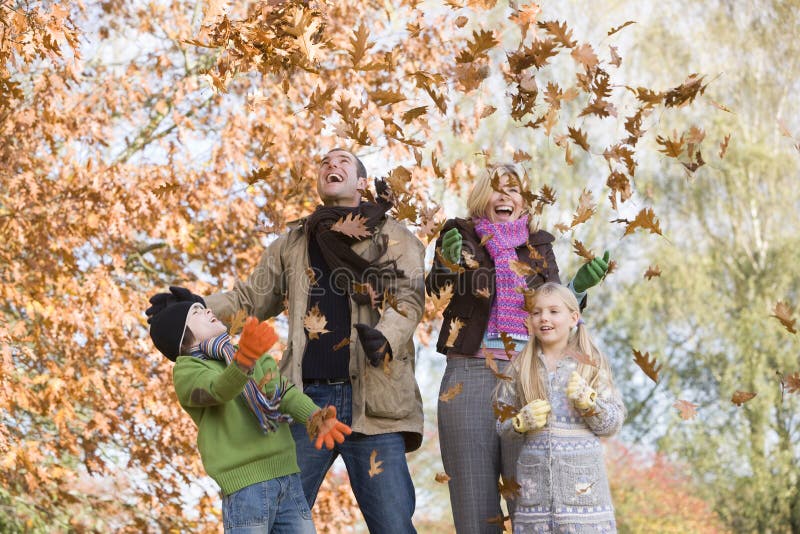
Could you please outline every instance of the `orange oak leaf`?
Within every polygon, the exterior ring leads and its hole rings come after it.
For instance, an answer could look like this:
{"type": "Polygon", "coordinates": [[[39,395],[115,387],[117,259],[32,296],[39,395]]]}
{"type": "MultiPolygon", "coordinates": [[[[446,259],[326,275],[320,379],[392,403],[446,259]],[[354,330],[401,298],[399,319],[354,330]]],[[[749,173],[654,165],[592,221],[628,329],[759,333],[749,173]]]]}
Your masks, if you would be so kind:
{"type": "Polygon", "coordinates": [[[690,420],[695,418],[697,414],[697,405],[685,400],[678,399],[673,405],[673,407],[679,410],[680,415],[681,419],[686,420],[690,420]]]}
{"type": "Polygon", "coordinates": [[[574,252],[579,256],[583,258],[588,262],[595,259],[595,255],[591,250],[587,249],[581,241],[575,240],[574,239],[573,244],[574,252]]]}
{"type": "Polygon", "coordinates": [[[324,315],[320,312],[318,302],[307,312],[303,319],[304,328],[308,331],[308,338],[311,340],[318,339],[321,334],[329,333],[330,331],[324,328],[327,324],[327,320],[324,315]]]}
{"type": "Polygon", "coordinates": [[[778,301],[776,304],[771,317],[776,317],[789,333],[795,334],[797,332],[795,328],[796,319],[792,317],[793,311],[789,304],[783,301],[778,301]]]}
{"type": "Polygon", "coordinates": [[[662,235],[662,232],[660,228],[660,224],[653,211],[652,208],[644,208],[637,214],[633,221],[629,221],[624,232],[623,236],[631,234],[638,228],[646,229],[655,234],[662,235]]]}
{"type": "Polygon", "coordinates": [[[361,239],[370,236],[371,232],[367,229],[366,224],[367,219],[361,215],[350,213],[347,216],[339,219],[331,226],[331,230],[338,232],[357,239],[361,239]]]}
{"type": "Polygon", "coordinates": [[[587,140],[586,133],[582,130],[578,128],[568,127],[569,136],[576,144],[582,148],[587,152],[591,150],[587,140]]]}
{"type": "Polygon", "coordinates": [[[583,189],[579,198],[579,202],[578,207],[573,217],[570,227],[571,228],[588,220],[595,214],[596,205],[593,200],[591,190],[583,189]]]}
{"type": "Polygon", "coordinates": [[[796,372],[789,375],[784,379],[784,385],[786,392],[791,393],[795,393],[800,392],[800,372],[796,372]]]}
{"type": "Polygon", "coordinates": [[[575,61],[585,66],[586,68],[591,69],[600,63],[598,58],[590,44],[585,43],[572,49],[571,55],[575,61]]]}
{"type": "Polygon", "coordinates": [[[318,281],[317,276],[315,270],[311,267],[307,267],[305,271],[305,273],[309,280],[310,285],[316,285],[317,281],[318,281]]]}
{"type": "Polygon", "coordinates": [[[444,484],[442,483],[447,483],[452,478],[445,472],[439,472],[435,475],[434,479],[437,483],[444,484]]]}
{"type": "Polygon", "coordinates": [[[649,352],[642,353],[634,349],[633,351],[634,357],[634,361],[650,379],[657,383],[659,378],[658,374],[662,368],[662,364],[656,365],[656,358],[650,356],[649,352]]]}
{"type": "Polygon", "coordinates": [[[463,390],[463,383],[459,382],[451,387],[446,391],[439,396],[439,400],[443,402],[448,402],[460,394],[463,390]]]}
{"type": "Polygon", "coordinates": [[[515,351],[516,343],[512,337],[508,333],[504,332],[500,332],[499,335],[504,347],[504,350],[509,359],[511,359],[515,351]]]}
{"type": "Polygon", "coordinates": [[[439,313],[447,307],[453,296],[454,291],[452,283],[448,282],[436,292],[431,293],[430,297],[434,306],[435,313],[439,313]]]}
{"type": "Polygon", "coordinates": [[[572,40],[572,30],[568,28],[566,22],[556,21],[540,21],[537,25],[555,38],[556,41],[565,48],[573,48],[577,43],[572,40]]]}
{"type": "Polygon", "coordinates": [[[490,234],[485,234],[481,239],[479,246],[483,247],[488,241],[492,239],[493,235],[494,234],[488,233],[490,234]]]}
{"type": "Polygon", "coordinates": [[[501,423],[516,416],[518,411],[514,406],[509,404],[496,401],[493,404],[493,409],[494,415],[501,423]]]}
{"type": "Polygon", "coordinates": [[[660,277],[662,273],[659,266],[657,265],[654,267],[649,265],[643,276],[648,280],[650,280],[655,277],[660,277]]]}
{"type": "Polygon", "coordinates": [[[465,272],[464,267],[454,263],[445,258],[438,247],[435,252],[437,258],[442,265],[452,272],[459,274],[465,272]]]}
{"type": "Polygon", "coordinates": [[[396,295],[387,287],[384,292],[383,299],[383,308],[385,312],[387,306],[388,306],[404,317],[407,317],[407,313],[403,310],[400,309],[398,301],[396,295]]]}
{"type": "Polygon", "coordinates": [[[352,48],[349,53],[353,67],[357,67],[365,56],[367,51],[374,46],[374,43],[368,43],[367,40],[369,36],[369,30],[365,24],[361,22],[350,41],[352,48]]]}
{"type": "Polygon", "coordinates": [[[498,489],[500,494],[503,498],[507,500],[516,498],[520,494],[521,485],[517,483],[515,479],[511,478],[501,477],[501,479],[498,483],[498,489]]]}
{"type": "Polygon", "coordinates": [[[371,478],[383,472],[383,468],[381,466],[383,462],[382,460],[377,460],[377,450],[373,450],[370,455],[370,467],[368,473],[371,478]]]}
{"type": "Polygon", "coordinates": [[[337,351],[349,345],[351,342],[350,338],[344,337],[340,342],[333,346],[333,351],[337,351]]]}
{"type": "Polygon", "coordinates": [[[457,318],[452,318],[449,324],[449,334],[445,344],[446,347],[453,347],[458,336],[465,323],[461,319],[457,318]]]}
{"type": "Polygon", "coordinates": [[[719,155],[720,159],[724,158],[727,152],[728,147],[731,136],[731,134],[727,134],[724,138],[722,142],[720,144],[720,148],[719,155]]]}
{"type": "Polygon", "coordinates": [[[731,401],[734,405],[740,406],[757,396],[757,393],[753,392],[749,392],[740,390],[737,390],[732,396],[731,401]]]}
{"type": "Polygon", "coordinates": [[[629,20],[619,26],[615,27],[613,27],[608,31],[607,35],[609,36],[613,35],[618,32],[624,28],[628,26],[636,23],[636,21],[629,20]]]}
{"type": "Polygon", "coordinates": [[[475,290],[474,294],[479,297],[489,299],[491,296],[489,289],[485,287],[483,287],[475,290]]]}
{"type": "Polygon", "coordinates": [[[377,294],[377,293],[371,283],[367,282],[363,283],[353,281],[353,292],[359,294],[368,295],[370,299],[370,304],[373,309],[377,309],[381,303],[381,296],[377,294]]]}
{"type": "Polygon", "coordinates": [[[509,268],[515,273],[520,276],[525,277],[535,274],[536,272],[531,266],[526,263],[520,261],[512,258],[509,262],[509,268]]]}
{"type": "Polygon", "coordinates": [[[469,252],[465,250],[462,250],[462,257],[467,268],[472,269],[476,269],[479,267],[479,263],[474,259],[474,255],[469,252]]]}
{"type": "Polygon", "coordinates": [[[229,331],[230,335],[236,335],[240,333],[243,328],[248,315],[244,309],[239,309],[237,312],[230,316],[226,322],[230,323],[229,331]]]}

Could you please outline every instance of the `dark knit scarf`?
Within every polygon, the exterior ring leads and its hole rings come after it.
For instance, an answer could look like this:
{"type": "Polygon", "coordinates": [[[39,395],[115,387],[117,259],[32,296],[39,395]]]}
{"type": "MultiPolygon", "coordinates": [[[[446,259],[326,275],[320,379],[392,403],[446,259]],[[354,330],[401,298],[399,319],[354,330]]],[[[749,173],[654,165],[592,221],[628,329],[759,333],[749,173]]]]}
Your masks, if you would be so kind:
{"type": "MultiPolygon", "coordinates": [[[[280,379],[273,394],[269,399],[260,389],[254,379],[250,378],[246,384],[242,394],[247,404],[256,417],[264,433],[277,431],[280,423],[293,423],[292,416],[279,412],[279,406],[285,394],[292,386],[280,379]]],[[[226,333],[217,337],[201,342],[197,348],[192,351],[192,356],[205,360],[217,360],[225,362],[230,366],[236,349],[230,341],[230,336],[226,333]]]]}
{"type": "Polygon", "coordinates": [[[524,296],[517,291],[517,287],[527,287],[525,278],[515,273],[510,266],[510,262],[517,259],[516,248],[526,243],[529,236],[528,217],[524,216],[513,221],[494,223],[485,218],[476,219],[475,229],[478,236],[482,238],[488,235],[492,236],[485,245],[495,264],[496,295],[492,305],[487,330],[488,335],[496,335],[503,332],[517,336],[527,337],[528,333],[525,321],[527,315],[524,311],[524,296]]]}
{"type": "MultiPolygon", "coordinates": [[[[392,204],[381,198],[377,203],[362,201],[358,207],[334,207],[320,206],[305,220],[307,235],[316,240],[324,258],[333,273],[345,272],[348,287],[337,287],[337,289],[350,293],[353,300],[360,304],[366,304],[371,302],[369,294],[364,291],[353,291],[353,283],[370,283],[378,296],[382,297],[386,283],[405,274],[398,269],[394,260],[377,263],[373,263],[357,254],[351,249],[352,245],[364,239],[370,239],[379,225],[385,220],[387,211],[391,208],[392,204]],[[359,239],[330,229],[338,220],[352,214],[363,216],[366,220],[365,225],[371,235],[359,239]]],[[[378,257],[383,257],[388,247],[388,236],[384,236],[378,243],[379,251],[378,257]]],[[[343,282],[342,277],[334,276],[333,281],[340,286],[343,282]]]]}

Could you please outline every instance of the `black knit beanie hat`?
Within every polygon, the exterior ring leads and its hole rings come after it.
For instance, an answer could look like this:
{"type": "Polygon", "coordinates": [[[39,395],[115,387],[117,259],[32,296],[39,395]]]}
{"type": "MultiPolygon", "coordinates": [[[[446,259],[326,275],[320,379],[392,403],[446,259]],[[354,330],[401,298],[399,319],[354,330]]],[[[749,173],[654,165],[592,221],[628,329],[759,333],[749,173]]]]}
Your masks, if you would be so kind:
{"type": "Polygon", "coordinates": [[[203,298],[182,287],[176,286],[169,286],[170,293],[159,293],[148,299],[151,305],[145,312],[148,317],[148,322],[150,326],[150,335],[156,348],[170,360],[174,362],[179,354],[185,330],[188,313],[190,309],[196,302],[206,306],[203,298]]]}

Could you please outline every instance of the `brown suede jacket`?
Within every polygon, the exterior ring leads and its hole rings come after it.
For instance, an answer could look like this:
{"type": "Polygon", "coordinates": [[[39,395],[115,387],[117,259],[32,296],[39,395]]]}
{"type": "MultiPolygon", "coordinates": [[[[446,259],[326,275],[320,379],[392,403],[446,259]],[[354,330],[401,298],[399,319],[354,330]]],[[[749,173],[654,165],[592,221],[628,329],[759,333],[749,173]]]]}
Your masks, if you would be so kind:
{"type": "MultiPolygon", "coordinates": [[[[443,320],[437,344],[437,351],[445,355],[450,350],[463,354],[475,354],[479,351],[488,324],[491,308],[495,298],[495,268],[494,263],[487,249],[481,245],[472,220],[458,218],[448,220],[443,227],[436,243],[436,250],[441,251],[443,235],[452,228],[457,228],[462,237],[462,250],[473,255],[479,267],[472,269],[467,268],[463,259],[460,264],[465,270],[460,274],[455,273],[442,264],[438,257],[435,257],[433,266],[425,281],[428,294],[437,293],[449,282],[453,285],[454,294],[443,314],[443,320]],[[450,331],[450,323],[453,318],[460,318],[464,323],[452,347],[445,347],[450,331]]],[[[530,234],[527,242],[538,254],[541,259],[533,259],[526,244],[516,248],[518,259],[533,268],[534,273],[526,278],[527,286],[533,290],[548,281],[560,283],[559,273],[552,247],[554,236],[547,232],[541,230],[530,234]]]]}

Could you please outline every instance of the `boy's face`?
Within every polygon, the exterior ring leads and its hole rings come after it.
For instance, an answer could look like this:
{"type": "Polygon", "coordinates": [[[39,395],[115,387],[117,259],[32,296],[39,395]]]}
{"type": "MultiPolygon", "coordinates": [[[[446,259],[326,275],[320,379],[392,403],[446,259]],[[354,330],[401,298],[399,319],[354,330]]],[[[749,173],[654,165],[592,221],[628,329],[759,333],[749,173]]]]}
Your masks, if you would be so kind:
{"type": "Polygon", "coordinates": [[[341,150],[334,150],[325,155],[322,160],[318,172],[317,191],[324,205],[329,206],[336,206],[355,207],[359,205],[361,196],[358,190],[367,188],[366,179],[357,177],[357,165],[355,157],[347,151],[341,150]]]}
{"type": "Polygon", "coordinates": [[[215,317],[211,310],[205,308],[199,303],[195,303],[190,309],[187,318],[186,325],[190,330],[194,338],[195,344],[214,338],[227,332],[227,327],[215,317]]]}

